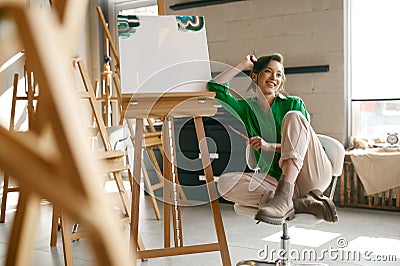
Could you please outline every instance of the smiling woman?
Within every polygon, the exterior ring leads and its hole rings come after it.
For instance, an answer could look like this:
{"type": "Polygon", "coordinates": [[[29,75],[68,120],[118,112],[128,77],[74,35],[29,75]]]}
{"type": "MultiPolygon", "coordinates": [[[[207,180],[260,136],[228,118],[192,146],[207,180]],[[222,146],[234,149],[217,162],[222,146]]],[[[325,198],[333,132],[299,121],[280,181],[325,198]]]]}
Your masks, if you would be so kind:
{"type": "Polygon", "coordinates": [[[294,96],[287,96],[282,94],[285,77],[283,64],[284,60],[282,55],[277,53],[257,58],[253,55],[249,55],[234,67],[228,69],[208,83],[208,88],[216,93],[216,97],[226,108],[243,122],[249,136],[247,143],[252,147],[260,172],[252,174],[239,172],[222,174],[219,179],[218,189],[225,199],[235,202],[235,205],[253,208],[257,213],[254,219],[273,224],[280,224],[294,217],[295,209],[297,213],[305,212],[310,213],[322,218],[330,217],[328,221],[333,222],[337,221],[336,212],[333,202],[321,194],[329,185],[332,174],[332,166],[317,137],[309,122],[309,115],[301,98],[294,96]],[[231,94],[228,82],[241,72],[249,69],[252,82],[250,88],[255,90],[255,98],[236,98],[231,94]],[[317,204],[321,208],[314,208],[317,204]]]}

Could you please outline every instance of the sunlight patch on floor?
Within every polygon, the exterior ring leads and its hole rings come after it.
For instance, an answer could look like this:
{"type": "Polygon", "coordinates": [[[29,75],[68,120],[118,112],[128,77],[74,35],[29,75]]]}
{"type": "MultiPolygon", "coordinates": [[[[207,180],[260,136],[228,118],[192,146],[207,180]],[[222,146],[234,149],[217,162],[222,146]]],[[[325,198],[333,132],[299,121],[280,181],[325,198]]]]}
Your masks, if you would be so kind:
{"type": "Polygon", "coordinates": [[[365,252],[370,253],[371,256],[380,256],[378,255],[394,256],[400,259],[400,239],[395,239],[379,237],[374,237],[360,236],[349,242],[346,248],[348,250],[355,250],[360,251],[363,255],[365,252]]]}
{"type": "MultiPolygon", "coordinates": [[[[339,233],[335,233],[317,230],[300,228],[293,226],[288,228],[288,233],[290,237],[290,244],[297,245],[313,247],[318,247],[341,235],[339,233]]],[[[265,241],[276,242],[281,242],[282,231],[281,231],[261,239],[265,241]]]]}

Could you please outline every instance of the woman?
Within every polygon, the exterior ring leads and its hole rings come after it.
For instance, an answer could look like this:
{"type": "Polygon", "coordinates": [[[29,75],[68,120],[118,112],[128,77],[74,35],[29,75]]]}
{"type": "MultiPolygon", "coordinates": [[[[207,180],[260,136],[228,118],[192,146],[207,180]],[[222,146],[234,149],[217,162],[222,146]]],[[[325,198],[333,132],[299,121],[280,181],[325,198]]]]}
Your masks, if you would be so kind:
{"type": "Polygon", "coordinates": [[[282,54],[274,54],[256,59],[254,55],[249,55],[234,68],[227,70],[208,83],[209,90],[216,92],[216,98],[221,101],[242,120],[250,137],[247,144],[254,148],[254,153],[262,173],[257,175],[255,179],[249,173],[228,173],[221,176],[218,183],[218,188],[224,198],[233,201],[237,204],[258,209],[254,219],[273,224],[281,224],[284,220],[293,218],[295,211],[311,213],[330,222],[337,221],[336,210],[333,202],[321,193],[330,185],[332,173],[332,166],[309,122],[309,115],[303,102],[299,97],[282,95],[285,78],[282,54]],[[229,91],[229,81],[239,73],[245,70],[251,70],[250,76],[253,82],[253,87],[256,91],[256,97],[244,99],[235,98],[229,91]],[[252,180],[261,180],[258,186],[254,187],[252,180]]]}

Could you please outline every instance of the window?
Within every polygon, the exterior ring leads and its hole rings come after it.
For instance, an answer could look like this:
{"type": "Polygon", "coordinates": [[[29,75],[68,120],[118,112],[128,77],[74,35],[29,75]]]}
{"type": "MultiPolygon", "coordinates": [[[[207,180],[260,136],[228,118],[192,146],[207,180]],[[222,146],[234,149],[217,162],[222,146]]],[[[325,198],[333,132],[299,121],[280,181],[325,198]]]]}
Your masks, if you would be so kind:
{"type": "MultiPolygon", "coordinates": [[[[109,5],[109,22],[111,35],[113,36],[114,40],[118,40],[117,23],[117,16],[120,15],[158,15],[158,9],[157,0],[133,0],[129,1],[123,0],[113,0],[109,5]]],[[[116,42],[117,47],[119,42],[116,42]]]]}
{"type": "Polygon", "coordinates": [[[348,12],[348,74],[349,96],[351,100],[350,115],[350,136],[385,139],[388,133],[400,133],[400,41],[398,27],[400,20],[399,12],[400,8],[400,0],[348,0],[347,4],[348,12]]]}
{"type": "Polygon", "coordinates": [[[126,9],[120,11],[120,15],[150,15],[157,16],[158,14],[158,6],[156,5],[150,5],[148,6],[138,7],[134,8],[126,9]]]}

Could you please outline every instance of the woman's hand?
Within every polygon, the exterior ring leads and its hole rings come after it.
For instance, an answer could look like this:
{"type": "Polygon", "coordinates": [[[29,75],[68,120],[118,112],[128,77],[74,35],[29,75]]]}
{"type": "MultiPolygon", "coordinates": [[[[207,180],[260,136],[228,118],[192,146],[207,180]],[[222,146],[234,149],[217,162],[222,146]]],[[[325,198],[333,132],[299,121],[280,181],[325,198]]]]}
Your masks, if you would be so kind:
{"type": "Polygon", "coordinates": [[[242,61],[239,65],[241,66],[237,68],[243,71],[244,70],[253,70],[254,66],[254,63],[257,62],[257,58],[253,55],[247,55],[242,61]]]}
{"type": "Polygon", "coordinates": [[[261,137],[257,136],[255,137],[251,137],[249,140],[249,144],[254,148],[257,150],[261,150],[260,149],[265,152],[268,151],[273,151],[275,150],[275,146],[273,143],[269,143],[262,139],[261,137]]]}

